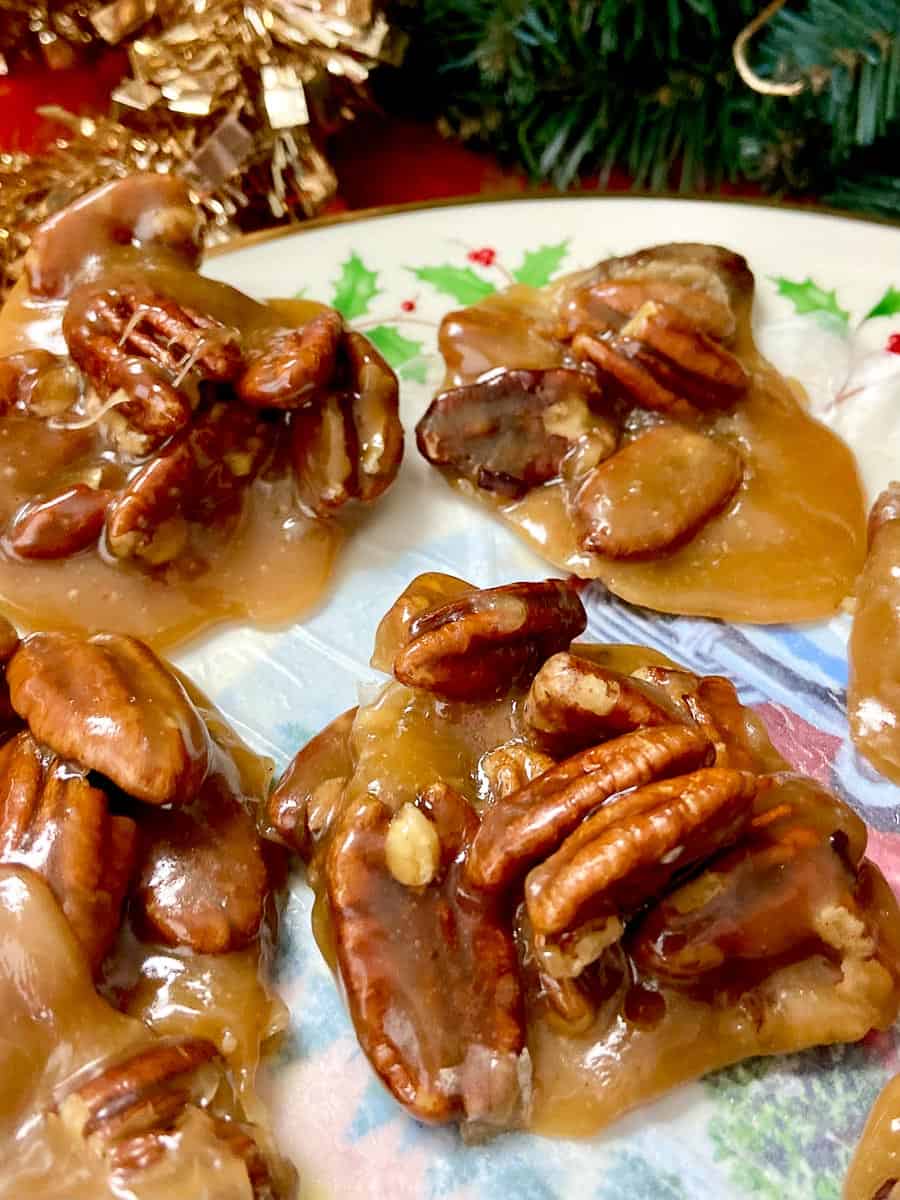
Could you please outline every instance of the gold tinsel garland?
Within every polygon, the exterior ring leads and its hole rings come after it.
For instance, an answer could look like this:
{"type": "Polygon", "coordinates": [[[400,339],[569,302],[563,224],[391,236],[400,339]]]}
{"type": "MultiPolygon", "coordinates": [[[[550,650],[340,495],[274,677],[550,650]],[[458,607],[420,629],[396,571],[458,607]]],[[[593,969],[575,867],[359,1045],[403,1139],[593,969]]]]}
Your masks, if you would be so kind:
{"type": "Polygon", "coordinates": [[[31,231],[46,215],[100,182],[138,170],[179,171],[188,178],[210,217],[209,239],[222,240],[238,230],[314,214],[335,193],[335,177],[315,138],[316,132],[335,128],[366,102],[365,86],[370,69],[379,62],[397,62],[403,47],[372,0],[114,0],[110,3],[12,3],[0,0],[0,73],[14,68],[18,58],[42,56],[50,66],[64,66],[102,45],[127,47],[130,72],[113,91],[108,115],[89,119],[50,109],[42,110],[65,128],[48,151],[40,155],[0,154],[0,290],[5,291],[18,275],[31,231]]]}

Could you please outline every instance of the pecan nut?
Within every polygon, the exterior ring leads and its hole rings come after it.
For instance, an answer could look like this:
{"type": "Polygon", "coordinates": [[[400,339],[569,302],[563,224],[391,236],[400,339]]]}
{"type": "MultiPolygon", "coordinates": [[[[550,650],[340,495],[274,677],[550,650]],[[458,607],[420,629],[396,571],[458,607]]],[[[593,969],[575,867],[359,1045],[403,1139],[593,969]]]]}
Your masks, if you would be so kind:
{"type": "Polygon", "coordinates": [[[87,956],[91,969],[96,971],[118,932],[121,908],[136,859],[136,825],[130,818],[110,814],[106,795],[65,763],[44,754],[28,732],[21,732],[0,748],[0,861],[24,864],[41,875],[51,888],[87,956]]]}
{"type": "Polygon", "coordinates": [[[399,417],[399,392],[395,374],[377,351],[362,335],[352,332],[343,334],[342,347],[348,386],[334,391],[321,401],[293,412],[291,422],[291,453],[299,497],[304,506],[320,517],[329,516],[353,499],[371,503],[387,489],[399,470],[403,452],[403,432],[399,417]]]}
{"type": "Polygon", "coordinates": [[[267,809],[270,826],[290,847],[307,858],[313,845],[326,834],[337,813],[335,790],[340,788],[352,772],[349,748],[349,734],[358,709],[352,708],[339,716],[301,749],[289,765],[269,797],[267,809]]]}
{"type": "Polygon", "coordinates": [[[195,795],[208,771],[211,751],[208,730],[180,682],[144,644],[129,636],[100,634],[87,639],[64,633],[41,633],[26,637],[6,668],[12,706],[37,739],[65,759],[78,763],[84,770],[99,771],[129,795],[154,805],[179,804],[195,795]]]}
{"type": "Polygon", "coordinates": [[[569,835],[558,850],[528,874],[525,892],[528,915],[537,934],[560,936],[578,927],[586,919],[633,912],[650,897],[656,896],[674,874],[711,856],[715,851],[732,843],[750,822],[758,783],[754,775],[725,768],[701,768],[690,774],[656,781],[604,803],[569,835]]]}
{"type": "Polygon", "coordinates": [[[717,855],[701,874],[659,900],[629,934],[629,951],[639,969],[673,987],[691,988],[715,980],[724,985],[732,975],[746,985],[754,964],[766,964],[783,958],[799,947],[828,941],[828,929],[821,921],[822,897],[839,895],[851,908],[854,879],[864,851],[864,832],[841,828],[846,822],[830,795],[810,780],[788,776],[767,791],[739,847],[717,855]]]}
{"type": "Polygon", "coordinates": [[[374,652],[370,661],[372,667],[390,674],[396,654],[409,640],[409,629],[414,620],[424,614],[462,596],[470,594],[478,589],[455,576],[437,572],[426,572],[414,578],[407,586],[381,620],[376,631],[374,652]]]}
{"type": "Polygon", "coordinates": [[[583,371],[558,368],[543,370],[503,370],[470,384],[438,394],[415,428],[419,452],[434,465],[449,466],[478,487],[513,499],[558,475],[562,461],[577,439],[588,432],[594,423],[592,412],[602,403],[602,393],[594,376],[583,371]]]}
{"type": "Polygon", "coordinates": [[[638,363],[679,395],[686,397],[701,409],[732,407],[746,394],[750,379],[738,359],[713,339],[687,322],[678,311],[664,304],[647,302],[620,331],[621,340],[638,343],[633,356],[638,363]]]}
{"type": "Polygon", "coordinates": [[[338,349],[343,329],[341,314],[328,309],[314,317],[299,330],[283,331],[272,335],[260,349],[249,355],[246,367],[236,382],[236,390],[243,403],[259,408],[295,409],[313,401],[331,381],[336,370],[338,349]]]}
{"type": "Polygon", "coordinates": [[[685,543],[730,502],[744,476],[740,455],[728,444],[675,424],[662,424],[639,436],[591,472],[568,502],[582,548],[613,558],[637,558],[672,551],[685,543]]]}
{"type": "Polygon", "coordinates": [[[675,308],[691,326],[710,337],[720,341],[727,341],[734,335],[736,324],[734,312],[722,294],[714,295],[704,287],[689,284],[661,276],[623,277],[594,283],[573,292],[564,304],[561,316],[563,336],[571,336],[582,328],[594,331],[619,330],[627,318],[632,317],[649,301],[675,308]]]}
{"type": "Polygon", "coordinates": [[[260,842],[253,819],[219,777],[210,777],[195,800],[175,811],[148,810],[140,814],[141,850],[133,901],[139,921],[153,938],[170,945],[187,947],[198,953],[221,954],[247,946],[259,932],[269,880],[260,842]]]}
{"type": "Polygon", "coordinates": [[[393,673],[399,681],[411,687],[420,687],[449,699],[475,699],[500,694],[549,655],[568,646],[586,627],[586,613],[575,589],[558,579],[539,583],[520,583],[473,592],[420,615],[409,625],[408,640],[394,658],[393,673]]]}
{"type": "Polygon", "coordinates": [[[704,293],[731,309],[749,305],[753,291],[753,275],[743,257],[723,247],[711,244],[678,242],[648,247],[629,255],[601,261],[590,270],[587,284],[624,280],[645,283],[667,281],[704,293]]]}
{"type": "Polygon", "coordinates": [[[703,733],[686,725],[668,725],[632,732],[579,753],[549,770],[526,786],[490,807],[485,813],[467,859],[466,875],[475,887],[497,892],[521,877],[530,866],[554,851],[585,817],[617,793],[699,768],[712,757],[712,747],[703,733]]]}
{"type": "Polygon", "coordinates": [[[558,758],[613,736],[641,728],[672,723],[674,712],[652,695],[652,690],[634,679],[584,658],[562,652],[547,659],[533,680],[524,706],[524,719],[531,733],[541,746],[558,758]]]}
{"type": "Polygon", "coordinates": [[[639,343],[614,335],[595,336],[583,331],[575,335],[572,344],[573,352],[581,359],[595,365],[609,381],[614,382],[630,401],[648,410],[687,420],[696,420],[699,411],[686,397],[677,393],[647,367],[641,359],[641,347],[639,343]]]}
{"type": "Polygon", "coordinates": [[[186,521],[220,520],[240,509],[246,490],[263,467],[272,450],[273,430],[259,415],[242,406],[217,402],[196,418],[195,423],[135,472],[119,495],[108,506],[106,520],[106,545],[116,558],[138,558],[153,566],[175,558],[184,548],[187,537],[186,521]]]}
{"type": "Polygon", "coordinates": [[[241,367],[243,358],[235,330],[137,282],[108,287],[101,283],[83,285],[72,294],[63,318],[63,333],[72,358],[104,399],[121,390],[123,402],[117,405],[119,415],[145,435],[153,447],[180,430],[191,420],[192,403],[181,385],[188,373],[201,380],[224,383],[234,378],[241,367]]]}
{"type": "Polygon", "coordinates": [[[192,204],[188,186],[180,176],[143,173],[112,181],[91,191],[49,218],[35,231],[25,263],[31,294],[57,298],[67,296],[85,268],[89,269],[115,249],[121,256],[123,247],[134,247],[136,255],[151,250],[169,254],[174,261],[196,268],[200,260],[202,228],[198,209],[192,204]]]}
{"type": "Polygon", "coordinates": [[[555,760],[548,755],[523,742],[511,741],[500,745],[482,755],[478,765],[478,774],[489,799],[494,802],[506,798],[555,766],[555,760]]]}
{"type": "Polygon", "coordinates": [[[68,1093],[59,1105],[60,1116],[73,1133],[87,1141],[92,1140],[103,1150],[122,1140],[152,1131],[171,1128],[188,1105],[202,1094],[203,1080],[202,1069],[218,1059],[218,1051],[211,1042],[197,1038],[156,1041],[97,1073],[68,1093]]]}
{"type": "Polygon", "coordinates": [[[460,861],[477,825],[477,817],[465,800],[446,785],[435,785],[416,805],[434,823],[439,837],[441,863],[431,884],[412,889],[393,878],[386,863],[386,841],[393,812],[383,801],[369,796],[347,811],[330,848],[326,865],[326,883],[338,962],[358,1038],[371,1063],[396,1099],[418,1119],[439,1123],[460,1117],[470,1121],[508,1124],[518,1103],[517,1068],[524,1041],[524,1020],[515,947],[511,931],[491,899],[468,891],[462,882],[460,861]]]}
{"type": "Polygon", "coordinates": [[[109,489],[95,489],[78,482],[46,499],[28,504],[17,513],[6,533],[5,542],[13,554],[26,559],[54,559],[73,555],[96,543],[103,528],[106,512],[113,495],[109,489]]]}

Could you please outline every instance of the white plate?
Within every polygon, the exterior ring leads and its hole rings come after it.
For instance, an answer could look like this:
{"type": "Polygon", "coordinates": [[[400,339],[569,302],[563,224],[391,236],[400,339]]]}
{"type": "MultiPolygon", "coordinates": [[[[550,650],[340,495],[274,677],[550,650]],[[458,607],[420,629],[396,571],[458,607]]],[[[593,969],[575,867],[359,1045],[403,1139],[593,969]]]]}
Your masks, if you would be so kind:
{"type": "MultiPolygon", "coordinates": [[[[825,215],[729,203],[575,196],[442,206],[364,217],[248,243],[210,260],[205,272],[259,297],[304,294],[336,305],[390,357],[402,379],[404,423],[410,431],[442,376],[435,335],[442,314],[516,278],[529,283],[658,241],[715,241],[746,255],[757,277],[756,330],[761,347],[780,368],[806,384],[814,410],[848,438],[857,453],[870,499],[900,468],[900,352],[900,271],[900,230],[825,215]]],[[[453,1130],[423,1128],[402,1114],[368,1069],[309,929],[310,893],[298,875],[292,887],[279,960],[279,985],[292,1010],[291,1036],[272,1073],[270,1090],[279,1140],[301,1169],[304,1196],[398,1200],[587,1197],[596,1200],[692,1200],[696,1197],[837,1200],[843,1172],[869,1102],[892,1069],[900,1040],[892,1033],[859,1045],[746,1064],[680,1090],[588,1142],[553,1142],[516,1134],[479,1148],[464,1147],[453,1130]]],[[[430,568],[459,574],[483,586],[552,573],[511,534],[455,495],[420,459],[410,436],[400,478],[344,552],[328,599],[306,624],[277,633],[228,629],[176,656],[255,746],[281,765],[326,721],[356,701],[357,684],[376,677],[367,664],[377,620],[412,576],[430,568]]],[[[859,762],[847,740],[844,704],[846,620],[816,627],[763,629],[651,615],[591,591],[589,632],[599,640],[646,641],[697,669],[727,673],[762,712],[780,748],[802,769],[834,786],[859,807],[873,827],[869,850],[896,885],[900,877],[897,793],[859,762]]]]}

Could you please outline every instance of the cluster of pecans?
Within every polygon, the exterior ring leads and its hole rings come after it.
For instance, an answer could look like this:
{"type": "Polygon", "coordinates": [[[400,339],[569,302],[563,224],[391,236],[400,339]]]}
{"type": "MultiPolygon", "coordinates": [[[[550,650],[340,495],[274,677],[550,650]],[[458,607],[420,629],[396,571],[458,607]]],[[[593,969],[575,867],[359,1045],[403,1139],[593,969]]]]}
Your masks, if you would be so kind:
{"type": "Polygon", "coordinates": [[[557,297],[555,337],[562,365],[540,369],[496,368],[470,383],[439,393],[417,426],[418,447],[425,458],[508,502],[544,484],[561,482],[568,513],[581,549],[611,558],[652,558],[681,547],[730,502],[742,481],[744,467],[739,451],[713,428],[717,417],[735,408],[749,389],[749,375],[730,347],[737,328],[735,308],[752,293],[752,277],[743,258],[716,247],[679,244],[654,247],[630,256],[602,262],[557,297]]]}
{"type": "Polygon", "coordinates": [[[69,358],[32,348],[0,359],[0,411],[20,410],[66,429],[96,423],[123,469],[114,485],[78,479],[26,504],[15,516],[5,534],[6,549],[27,560],[67,557],[102,541],[109,555],[157,567],[185,551],[190,523],[225,522],[239,512],[248,487],[266,471],[294,473],[298,509],[325,518],[350,500],[373,501],[390,485],[399,468],[403,447],[396,376],[372,344],[359,333],[348,331],[336,310],[322,310],[299,329],[283,328],[271,314],[265,329],[250,333],[192,305],[166,275],[140,263],[116,264],[115,247],[138,247],[156,265],[193,273],[199,256],[199,237],[186,187],[174,179],[137,175],[102,188],[46,223],[35,235],[27,262],[31,296],[40,302],[63,303],[62,330],[69,358]],[[95,262],[107,262],[97,276],[95,262]]]}
{"type": "MultiPolygon", "coordinates": [[[[32,634],[21,641],[6,622],[0,632],[0,716],[5,740],[0,748],[0,863],[41,875],[57,900],[97,979],[126,919],[137,937],[187,953],[222,954],[252,945],[259,935],[270,890],[268,862],[255,824],[265,780],[247,782],[223,726],[212,726],[175,674],[140,641],[123,635],[32,634]]],[[[77,1078],[58,1105],[61,1118],[119,1172],[140,1171],[170,1152],[172,1132],[186,1119],[213,1121],[215,1135],[245,1160],[257,1200],[276,1200],[275,1185],[253,1128],[207,1106],[217,1080],[227,1079],[226,1065],[214,1044],[199,1038],[150,1039],[150,1034],[132,1054],[77,1078]]]]}
{"type": "Polygon", "coordinates": [[[358,1037],[376,1071],[397,1099],[418,1119],[503,1128],[522,1120],[526,1096],[526,980],[555,1024],[574,1037],[595,1026],[601,996],[609,1001],[612,978],[636,981],[664,1007],[665,988],[703,996],[762,975],[831,935],[817,926],[812,893],[841,897],[857,920],[866,902],[852,898],[866,872],[864,827],[855,815],[811,781],[791,775],[727,680],[664,666],[642,666],[628,675],[591,658],[591,647],[570,644],[585,629],[586,616],[575,589],[560,580],[476,590],[446,577],[424,576],[413,582],[381,624],[394,678],[475,728],[504,697],[512,704],[514,737],[480,755],[477,775],[488,783],[486,804],[437,778],[413,798],[394,803],[389,774],[364,791],[348,788],[355,709],[342,716],[300,752],[270,799],[269,817],[277,833],[308,860],[327,897],[332,943],[358,1037]]]}

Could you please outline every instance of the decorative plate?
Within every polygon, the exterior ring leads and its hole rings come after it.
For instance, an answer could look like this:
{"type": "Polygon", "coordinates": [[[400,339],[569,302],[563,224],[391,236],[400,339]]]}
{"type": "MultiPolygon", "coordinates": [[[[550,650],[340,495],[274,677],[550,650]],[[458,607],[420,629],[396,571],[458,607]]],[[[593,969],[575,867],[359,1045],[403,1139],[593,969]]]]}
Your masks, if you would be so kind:
{"type": "MultiPolygon", "coordinates": [[[[245,243],[212,259],[207,272],[260,297],[301,295],[327,301],[373,340],[401,377],[404,421],[410,431],[443,375],[435,338],[443,312],[477,300],[514,280],[540,286],[559,273],[656,242],[682,240],[719,242],[746,255],[758,279],[755,324],[760,347],[782,371],[803,381],[814,412],[851,442],[871,499],[900,469],[900,230],[821,214],[731,203],[607,197],[571,197],[460,204],[366,216],[245,243]]],[[[311,896],[299,873],[292,883],[277,967],[277,982],[293,1014],[289,1036],[269,1073],[268,1088],[281,1145],[301,1169],[303,1198],[414,1200],[548,1200],[557,1196],[603,1200],[742,1200],[838,1200],[847,1163],[871,1101],[884,1081],[900,1067],[900,1028],[853,1045],[745,1063],[678,1090],[589,1141],[551,1141],[517,1133],[477,1147],[463,1145],[455,1131],[422,1127],[403,1114],[383,1090],[359,1050],[337,990],[309,931],[311,896]]],[[[456,573],[483,587],[553,573],[512,535],[459,497],[419,458],[411,436],[399,482],[360,526],[343,554],[329,598],[308,622],[274,634],[231,629],[183,652],[178,658],[256,748],[274,757],[280,767],[322,725],[356,701],[358,685],[378,677],[367,665],[377,620],[413,575],[431,569],[456,573]]],[[[695,670],[728,674],[763,716],[778,746],[793,763],[851,800],[871,826],[869,853],[900,890],[900,795],[859,760],[848,741],[845,712],[847,616],[816,626],[747,627],[659,615],[627,606],[594,587],[587,594],[591,638],[653,644],[695,670]]]]}

